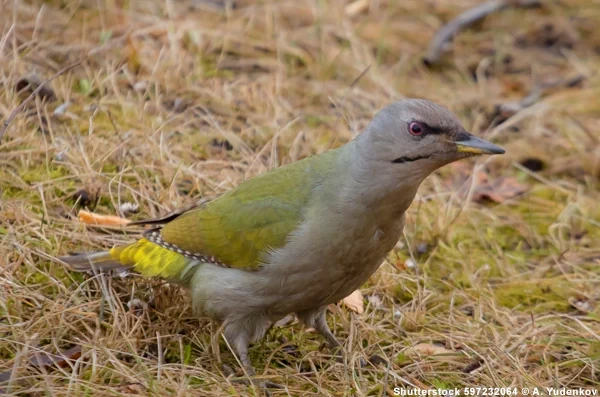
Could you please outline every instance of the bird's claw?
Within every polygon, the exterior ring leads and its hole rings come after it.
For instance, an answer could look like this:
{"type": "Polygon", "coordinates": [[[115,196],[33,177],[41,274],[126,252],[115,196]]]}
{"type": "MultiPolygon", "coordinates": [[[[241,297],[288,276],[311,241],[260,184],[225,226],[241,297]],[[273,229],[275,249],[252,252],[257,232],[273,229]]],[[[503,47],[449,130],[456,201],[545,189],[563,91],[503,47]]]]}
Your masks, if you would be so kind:
{"type": "MultiPolygon", "coordinates": [[[[249,378],[245,377],[241,378],[232,378],[231,381],[232,383],[236,383],[248,386],[256,385],[260,389],[264,390],[266,395],[270,396],[268,389],[284,389],[284,386],[274,382],[268,381],[261,381],[259,378],[254,381],[249,378]]],[[[223,364],[222,369],[226,376],[235,376],[235,373],[232,368],[225,364],[223,364]]]]}

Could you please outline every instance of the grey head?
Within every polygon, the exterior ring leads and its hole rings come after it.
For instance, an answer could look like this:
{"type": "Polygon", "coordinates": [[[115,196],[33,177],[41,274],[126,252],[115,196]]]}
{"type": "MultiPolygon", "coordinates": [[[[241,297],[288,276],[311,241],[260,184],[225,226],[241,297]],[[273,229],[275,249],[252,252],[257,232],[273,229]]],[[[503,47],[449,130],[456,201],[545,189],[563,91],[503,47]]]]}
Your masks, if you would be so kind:
{"type": "Polygon", "coordinates": [[[455,115],[444,107],[428,100],[418,99],[408,99],[399,101],[391,104],[377,113],[363,134],[359,135],[357,141],[362,157],[380,164],[379,169],[385,167],[388,172],[407,171],[425,177],[436,169],[454,161],[467,157],[484,154],[500,154],[505,153],[503,149],[485,140],[478,138],[467,132],[455,115]]]}

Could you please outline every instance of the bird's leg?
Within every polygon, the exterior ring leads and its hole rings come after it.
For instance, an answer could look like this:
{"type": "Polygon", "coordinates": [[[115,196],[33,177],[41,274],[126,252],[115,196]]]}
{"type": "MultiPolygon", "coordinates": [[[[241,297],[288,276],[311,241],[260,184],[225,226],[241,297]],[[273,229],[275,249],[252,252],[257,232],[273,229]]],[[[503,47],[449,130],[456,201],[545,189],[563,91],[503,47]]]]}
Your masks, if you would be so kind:
{"type": "Polygon", "coordinates": [[[248,344],[244,343],[243,345],[238,346],[234,348],[242,365],[244,371],[248,377],[255,377],[256,373],[254,368],[251,363],[248,353],[248,344]]]}
{"type": "Polygon", "coordinates": [[[343,351],[341,348],[341,344],[333,334],[330,329],[326,321],[326,309],[320,311],[320,312],[315,319],[314,323],[314,327],[325,339],[328,346],[331,350],[339,349],[343,351]]]}
{"type": "Polygon", "coordinates": [[[308,327],[312,327],[325,338],[327,346],[332,350],[339,349],[343,354],[343,349],[341,348],[341,344],[333,334],[330,329],[326,321],[326,314],[327,306],[322,306],[316,309],[310,310],[304,312],[296,313],[299,319],[308,327]]]}
{"type": "MultiPolygon", "coordinates": [[[[316,317],[314,323],[314,327],[319,333],[325,337],[327,345],[332,351],[337,353],[336,358],[338,362],[344,362],[346,358],[346,352],[343,348],[340,343],[330,330],[326,321],[326,315],[327,311],[324,308],[316,317]]],[[[367,362],[364,358],[360,358],[359,362],[361,367],[365,366],[367,362]]]]}
{"type": "MultiPolygon", "coordinates": [[[[333,334],[330,329],[326,321],[327,306],[324,306],[317,309],[303,312],[296,314],[301,321],[308,327],[312,327],[325,338],[327,346],[334,354],[336,361],[343,363],[346,361],[347,355],[341,344],[333,334]]],[[[366,365],[367,361],[361,357],[359,362],[361,367],[366,365]]]]}
{"type": "MultiPolygon", "coordinates": [[[[248,333],[246,331],[245,327],[239,327],[234,325],[230,325],[225,328],[224,335],[233,350],[238,357],[244,371],[248,378],[254,378],[256,375],[256,371],[252,365],[248,354],[249,340],[248,333]]],[[[257,385],[262,389],[271,388],[284,388],[280,385],[269,381],[259,381],[257,385]]]]}

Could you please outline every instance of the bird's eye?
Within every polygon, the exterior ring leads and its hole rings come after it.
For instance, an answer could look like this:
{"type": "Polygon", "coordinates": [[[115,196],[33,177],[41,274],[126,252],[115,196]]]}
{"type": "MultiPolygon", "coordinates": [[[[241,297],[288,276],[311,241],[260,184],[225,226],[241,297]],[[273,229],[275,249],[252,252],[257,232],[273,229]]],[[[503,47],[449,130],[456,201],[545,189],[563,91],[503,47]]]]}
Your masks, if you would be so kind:
{"type": "Polygon", "coordinates": [[[409,131],[412,135],[417,136],[419,136],[423,134],[423,130],[424,130],[421,124],[417,122],[411,122],[409,125],[409,131]]]}

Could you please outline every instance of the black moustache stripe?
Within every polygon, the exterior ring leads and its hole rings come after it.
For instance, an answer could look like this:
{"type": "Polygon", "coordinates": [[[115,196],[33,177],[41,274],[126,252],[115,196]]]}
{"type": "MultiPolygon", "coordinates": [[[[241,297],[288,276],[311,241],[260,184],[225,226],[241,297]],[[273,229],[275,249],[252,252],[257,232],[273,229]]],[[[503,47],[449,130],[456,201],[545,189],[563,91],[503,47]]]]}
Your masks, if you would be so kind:
{"type": "Polygon", "coordinates": [[[420,155],[422,156],[410,157],[400,157],[396,159],[391,161],[393,163],[404,163],[411,162],[430,157],[429,155],[420,155]]]}

